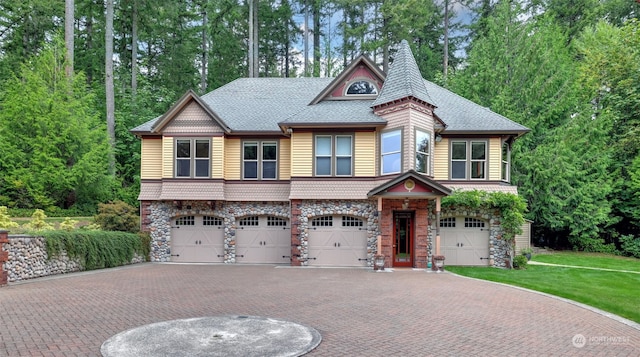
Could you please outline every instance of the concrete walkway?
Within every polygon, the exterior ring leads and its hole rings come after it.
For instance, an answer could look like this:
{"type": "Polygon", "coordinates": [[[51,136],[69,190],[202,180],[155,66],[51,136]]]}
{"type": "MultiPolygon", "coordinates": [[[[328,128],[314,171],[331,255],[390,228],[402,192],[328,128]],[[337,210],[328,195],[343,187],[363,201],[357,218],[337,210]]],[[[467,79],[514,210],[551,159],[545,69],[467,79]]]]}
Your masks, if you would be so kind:
{"type": "Polygon", "coordinates": [[[0,289],[0,356],[100,356],[101,345],[114,335],[142,326],[174,320],[221,316],[257,316],[292,322],[313,328],[321,335],[322,341],[308,356],[463,356],[514,355],[580,356],[591,355],[637,356],[640,349],[640,331],[637,324],[626,324],[597,312],[551,297],[512,287],[460,277],[447,273],[439,274],[409,269],[396,269],[391,273],[377,273],[361,269],[284,268],[272,266],[145,264],[9,285],[0,289]]]}
{"type": "Polygon", "coordinates": [[[603,271],[620,272],[625,273],[640,274],[640,271],[633,271],[625,270],[611,269],[605,268],[591,267],[579,266],[569,265],[557,264],[541,262],[533,261],[529,261],[528,264],[533,265],[555,266],[560,267],[574,268],[583,269],[596,270],[603,271]]]}

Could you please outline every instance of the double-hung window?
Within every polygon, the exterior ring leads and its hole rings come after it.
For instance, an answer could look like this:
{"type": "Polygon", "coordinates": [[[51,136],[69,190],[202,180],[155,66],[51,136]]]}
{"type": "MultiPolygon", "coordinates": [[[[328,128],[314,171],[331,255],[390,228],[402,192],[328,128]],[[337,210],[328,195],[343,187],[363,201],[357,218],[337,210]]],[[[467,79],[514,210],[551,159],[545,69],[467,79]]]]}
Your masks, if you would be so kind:
{"type": "Polygon", "coordinates": [[[416,130],[415,136],[416,146],[416,155],[415,170],[418,172],[428,174],[430,173],[430,145],[431,133],[419,130],[416,130]]]}
{"type": "Polygon", "coordinates": [[[206,178],[210,176],[210,158],[211,152],[210,139],[176,139],[175,176],[183,178],[206,178]]]}
{"type": "Polygon", "coordinates": [[[265,180],[273,180],[277,179],[277,142],[273,141],[247,141],[243,143],[243,179],[256,180],[260,179],[265,180]]]}
{"type": "Polygon", "coordinates": [[[315,135],[315,176],[351,176],[353,168],[353,135],[315,135]]]}
{"type": "Polygon", "coordinates": [[[402,130],[399,129],[391,131],[383,132],[381,135],[381,173],[384,174],[401,173],[402,149],[402,130]]]}
{"type": "Polygon", "coordinates": [[[475,141],[471,140],[465,141],[457,141],[453,140],[451,144],[451,179],[458,180],[464,180],[468,179],[475,180],[481,180],[486,179],[487,155],[487,141],[475,141]]]}
{"type": "Polygon", "coordinates": [[[505,142],[502,146],[502,165],[501,180],[504,181],[509,182],[510,180],[510,160],[511,152],[509,143],[505,142]]]}

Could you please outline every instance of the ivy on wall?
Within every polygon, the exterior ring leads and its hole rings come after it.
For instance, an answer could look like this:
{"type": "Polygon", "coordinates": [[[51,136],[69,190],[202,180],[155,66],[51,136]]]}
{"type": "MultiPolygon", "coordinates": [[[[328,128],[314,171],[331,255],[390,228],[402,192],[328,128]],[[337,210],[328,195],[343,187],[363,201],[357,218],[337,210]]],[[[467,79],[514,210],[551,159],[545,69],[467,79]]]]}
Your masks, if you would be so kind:
{"type": "Polygon", "coordinates": [[[510,241],[514,240],[515,235],[522,233],[522,226],[524,222],[524,214],[526,210],[526,201],[521,197],[512,193],[498,192],[489,192],[478,190],[473,190],[469,191],[454,191],[451,195],[447,196],[442,199],[442,207],[446,208],[453,207],[467,207],[473,209],[490,209],[499,210],[501,217],[501,224],[503,231],[503,239],[510,241]]]}

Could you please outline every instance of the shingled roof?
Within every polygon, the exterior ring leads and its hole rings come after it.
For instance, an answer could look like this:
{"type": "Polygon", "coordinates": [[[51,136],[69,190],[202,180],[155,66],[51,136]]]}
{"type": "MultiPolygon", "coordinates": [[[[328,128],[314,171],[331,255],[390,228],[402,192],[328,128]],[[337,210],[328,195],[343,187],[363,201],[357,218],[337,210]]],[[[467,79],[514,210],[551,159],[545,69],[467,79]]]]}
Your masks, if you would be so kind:
{"type": "MultiPolygon", "coordinates": [[[[412,98],[434,107],[434,114],[447,125],[443,133],[459,134],[480,133],[519,134],[527,133],[529,129],[509,119],[422,78],[408,43],[404,40],[400,46],[378,97],[374,99],[331,100],[313,101],[333,82],[335,78],[240,78],[200,97],[200,103],[208,107],[207,112],[215,113],[222,123],[227,125],[230,133],[280,133],[289,127],[322,127],[351,126],[356,127],[385,125],[386,121],[375,114],[372,108],[406,98],[412,98]]],[[[150,133],[156,123],[162,120],[162,116],[153,119],[131,130],[134,134],[150,133]]]]}
{"type": "Polygon", "coordinates": [[[406,40],[402,40],[388,73],[380,94],[372,104],[373,107],[390,103],[400,99],[412,97],[430,105],[436,106],[436,104],[429,94],[416,61],[406,40]]]}

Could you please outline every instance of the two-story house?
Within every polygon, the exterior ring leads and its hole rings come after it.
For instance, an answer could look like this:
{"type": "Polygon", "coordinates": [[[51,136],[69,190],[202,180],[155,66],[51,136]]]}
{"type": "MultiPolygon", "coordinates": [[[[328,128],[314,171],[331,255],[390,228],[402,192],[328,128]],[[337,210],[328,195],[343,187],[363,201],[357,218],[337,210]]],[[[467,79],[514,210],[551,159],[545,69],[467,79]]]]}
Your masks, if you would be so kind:
{"type": "Polygon", "coordinates": [[[517,193],[517,188],[509,183],[510,149],[513,141],[529,129],[422,78],[408,43],[401,43],[388,74],[363,55],[355,60],[336,78],[241,78],[200,97],[190,90],[168,112],[131,130],[141,139],[141,228],[152,233],[152,261],[250,263],[332,266],[372,266],[375,254],[385,254],[387,267],[408,267],[425,268],[434,254],[444,254],[450,265],[507,265],[512,247],[502,242],[499,212],[440,210],[441,198],[460,188],[517,193]]]}

